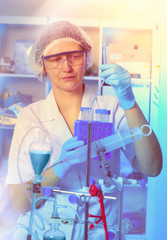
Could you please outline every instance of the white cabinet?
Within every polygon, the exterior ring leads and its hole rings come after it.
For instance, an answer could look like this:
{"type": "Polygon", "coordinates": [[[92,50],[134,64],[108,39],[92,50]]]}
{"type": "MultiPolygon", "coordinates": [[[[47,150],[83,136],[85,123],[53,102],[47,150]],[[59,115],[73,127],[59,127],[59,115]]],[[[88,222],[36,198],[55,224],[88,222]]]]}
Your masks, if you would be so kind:
{"type": "MultiPolygon", "coordinates": [[[[159,85],[159,47],[160,49],[158,33],[158,27],[153,26],[137,26],[133,23],[128,24],[120,23],[114,24],[108,21],[104,21],[102,30],[103,42],[102,48],[103,50],[102,58],[104,62],[116,63],[126,68],[131,75],[131,79],[133,88],[134,95],[146,118],[150,124],[155,126],[157,112],[157,108],[153,102],[156,101],[154,94],[156,91],[155,87],[159,85]]],[[[146,240],[148,219],[150,216],[147,215],[149,207],[148,200],[148,193],[149,184],[145,187],[139,187],[125,186],[123,197],[123,214],[129,218],[134,226],[132,233],[126,235],[126,240],[137,239],[146,240]]],[[[104,85],[102,91],[103,94],[115,95],[112,87],[104,85]]]]}

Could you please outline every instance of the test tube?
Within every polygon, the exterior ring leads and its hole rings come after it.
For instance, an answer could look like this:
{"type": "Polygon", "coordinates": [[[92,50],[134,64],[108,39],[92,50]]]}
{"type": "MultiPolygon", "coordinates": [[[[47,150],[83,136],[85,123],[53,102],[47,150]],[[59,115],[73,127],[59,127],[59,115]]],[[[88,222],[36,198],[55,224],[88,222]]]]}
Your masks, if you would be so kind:
{"type": "Polygon", "coordinates": [[[95,109],[96,117],[96,121],[105,122],[109,122],[109,118],[111,111],[106,109],[95,109]]]}
{"type": "Polygon", "coordinates": [[[81,120],[90,121],[94,120],[93,119],[93,109],[89,107],[81,107],[80,112],[81,110],[81,120]]]}

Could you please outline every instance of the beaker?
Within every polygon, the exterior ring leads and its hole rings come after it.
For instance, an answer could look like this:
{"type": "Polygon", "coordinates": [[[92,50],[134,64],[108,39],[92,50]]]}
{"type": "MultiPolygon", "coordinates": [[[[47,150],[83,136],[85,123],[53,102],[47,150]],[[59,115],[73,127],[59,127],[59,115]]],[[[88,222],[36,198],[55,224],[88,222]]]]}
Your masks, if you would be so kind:
{"type": "Polygon", "coordinates": [[[66,240],[66,236],[65,236],[64,232],[59,229],[59,224],[55,223],[50,223],[50,229],[45,232],[43,236],[43,240],[66,240]]]}

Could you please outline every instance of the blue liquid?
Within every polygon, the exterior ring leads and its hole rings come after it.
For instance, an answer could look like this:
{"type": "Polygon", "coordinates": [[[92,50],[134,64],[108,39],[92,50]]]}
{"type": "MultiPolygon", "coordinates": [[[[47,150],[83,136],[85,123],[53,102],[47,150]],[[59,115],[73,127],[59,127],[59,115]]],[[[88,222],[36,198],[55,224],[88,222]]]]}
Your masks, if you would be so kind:
{"type": "Polygon", "coordinates": [[[66,238],[65,237],[55,236],[46,237],[44,236],[43,240],[66,240],[66,238]]]}
{"type": "Polygon", "coordinates": [[[50,151],[30,151],[30,157],[33,168],[34,169],[35,175],[41,175],[42,172],[44,168],[45,168],[49,161],[51,153],[50,151]]]}

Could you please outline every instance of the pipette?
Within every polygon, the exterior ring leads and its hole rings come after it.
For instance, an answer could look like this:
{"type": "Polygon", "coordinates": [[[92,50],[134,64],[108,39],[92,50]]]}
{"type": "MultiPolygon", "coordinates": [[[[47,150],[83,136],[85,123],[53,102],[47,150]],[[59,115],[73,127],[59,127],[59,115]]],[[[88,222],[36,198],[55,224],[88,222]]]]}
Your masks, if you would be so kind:
{"type": "Polygon", "coordinates": [[[96,100],[97,96],[99,93],[105,81],[106,80],[102,79],[101,83],[94,98],[90,105],[90,107],[91,109],[93,105],[95,100],[96,100]]]}

